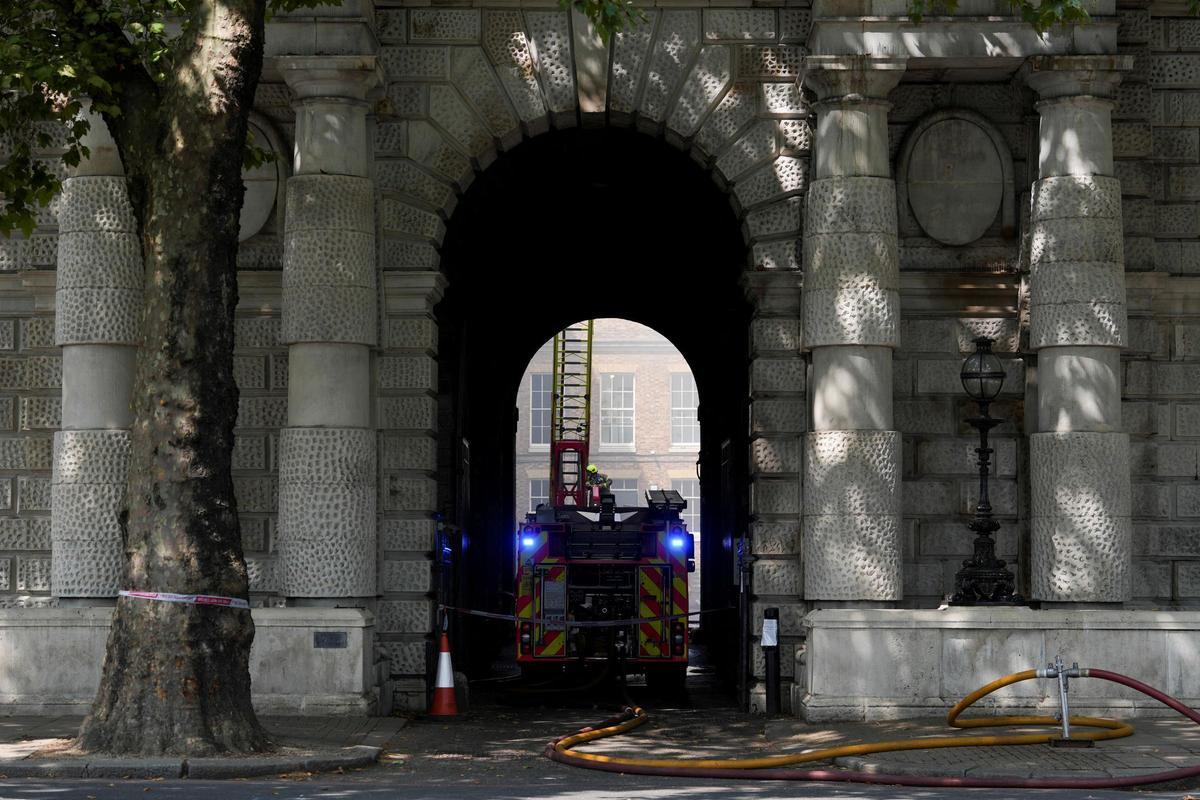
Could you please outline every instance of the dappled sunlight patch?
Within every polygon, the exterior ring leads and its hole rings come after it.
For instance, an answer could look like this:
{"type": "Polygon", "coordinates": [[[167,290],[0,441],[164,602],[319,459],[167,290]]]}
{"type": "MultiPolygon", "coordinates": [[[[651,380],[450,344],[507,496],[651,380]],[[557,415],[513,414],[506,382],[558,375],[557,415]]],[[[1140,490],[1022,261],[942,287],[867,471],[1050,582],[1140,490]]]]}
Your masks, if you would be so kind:
{"type": "MultiPolygon", "coordinates": [[[[79,756],[83,754],[74,747],[75,743],[74,739],[68,738],[41,738],[39,739],[29,739],[17,742],[0,743],[0,761],[23,759],[34,757],[39,758],[48,757],[79,756]]],[[[4,771],[2,765],[0,765],[0,772],[4,771]]]]}

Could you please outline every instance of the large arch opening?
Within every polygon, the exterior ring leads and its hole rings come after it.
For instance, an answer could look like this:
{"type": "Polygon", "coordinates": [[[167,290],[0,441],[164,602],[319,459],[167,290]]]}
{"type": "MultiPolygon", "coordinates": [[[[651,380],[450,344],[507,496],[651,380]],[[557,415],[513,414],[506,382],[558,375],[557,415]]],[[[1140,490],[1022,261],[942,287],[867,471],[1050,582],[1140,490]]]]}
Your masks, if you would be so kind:
{"type": "MultiPolygon", "coordinates": [[[[454,602],[477,608],[511,613],[515,566],[512,543],[517,508],[514,439],[521,412],[519,393],[526,368],[541,346],[565,325],[580,319],[620,318],[651,327],[674,345],[692,370],[700,403],[699,483],[703,570],[699,606],[706,609],[731,608],[735,599],[734,538],[746,528],[749,332],[750,308],[740,281],[746,262],[745,242],[727,196],[694,161],[662,141],[630,130],[604,128],[555,131],[524,142],[481,173],[460,200],[449,222],[442,250],[442,267],[450,284],[437,311],[440,335],[439,506],[446,521],[462,533],[462,546],[454,602]]],[[[456,656],[474,674],[485,672],[510,634],[503,625],[465,619],[456,656]]],[[[736,671],[736,615],[731,611],[703,616],[701,639],[727,643],[713,650],[714,662],[728,676],[736,671]]]]}

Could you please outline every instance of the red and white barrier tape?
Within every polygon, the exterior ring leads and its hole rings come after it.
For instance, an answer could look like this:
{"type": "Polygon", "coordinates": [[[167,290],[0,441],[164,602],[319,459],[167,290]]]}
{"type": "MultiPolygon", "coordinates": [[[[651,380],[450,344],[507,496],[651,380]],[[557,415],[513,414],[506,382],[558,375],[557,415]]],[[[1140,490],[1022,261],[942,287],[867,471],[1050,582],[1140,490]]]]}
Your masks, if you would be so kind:
{"type": "Polygon", "coordinates": [[[568,620],[560,618],[520,617],[514,615],[443,605],[439,604],[439,609],[460,614],[502,621],[518,622],[545,625],[565,626],[575,628],[591,628],[622,627],[640,624],[651,624],[702,615],[737,610],[734,606],[653,617],[641,618],[594,620],[568,620]]]}
{"type": "Polygon", "coordinates": [[[210,595],[184,594],[145,591],[119,590],[119,596],[128,598],[198,605],[227,607],[241,609],[250,609],[249,603],[246,599],[210,595]]]}

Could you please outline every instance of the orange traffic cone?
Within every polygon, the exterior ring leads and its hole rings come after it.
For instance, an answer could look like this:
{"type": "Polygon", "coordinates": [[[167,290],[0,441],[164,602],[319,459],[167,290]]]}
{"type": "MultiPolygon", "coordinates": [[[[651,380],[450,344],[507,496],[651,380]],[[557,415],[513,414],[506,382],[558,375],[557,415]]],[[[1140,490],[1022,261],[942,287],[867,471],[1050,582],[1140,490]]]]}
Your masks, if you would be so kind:
{"type": "Polygon", "coordinates": [[[454,677],[449,642],[447,634],[444,630],[441,635],[437,670],[434,690],[431,707],[428,713],[432,716],[457,716],[458,712],[455,694],[454,677]]]}

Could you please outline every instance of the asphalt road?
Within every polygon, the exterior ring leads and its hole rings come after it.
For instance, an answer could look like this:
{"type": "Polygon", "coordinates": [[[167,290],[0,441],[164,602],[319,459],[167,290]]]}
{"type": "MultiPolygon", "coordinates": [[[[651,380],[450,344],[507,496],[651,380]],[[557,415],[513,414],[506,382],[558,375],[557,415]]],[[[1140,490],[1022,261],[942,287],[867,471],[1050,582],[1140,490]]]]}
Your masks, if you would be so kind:
{"type": "Polygon", "coordinates": [[[101,781],[0,781],[0,800],[50,800],[59,798],[75,800],[120,800],[156,798],[199,800],[381,800],[392,797],[413,800],[641,800],[823,800],[830,798],[851,798],[899,800],[948,800],[952,798],[977,798],[991,800],[1028,800],[1035,797],[1050,800],[1133,800],[1137,798],[1169,798],[1183,800],[1187,793],[1155,793],[993,790],[938,790],[820,784],[739,783],[639,777],[585,773],[549,763],[545,769],[519,777],[498,777],[486,782],[447,775],[435,781],[391,773],[384,766],[354,774],[294,780],[105,782],[101,781]]]}

